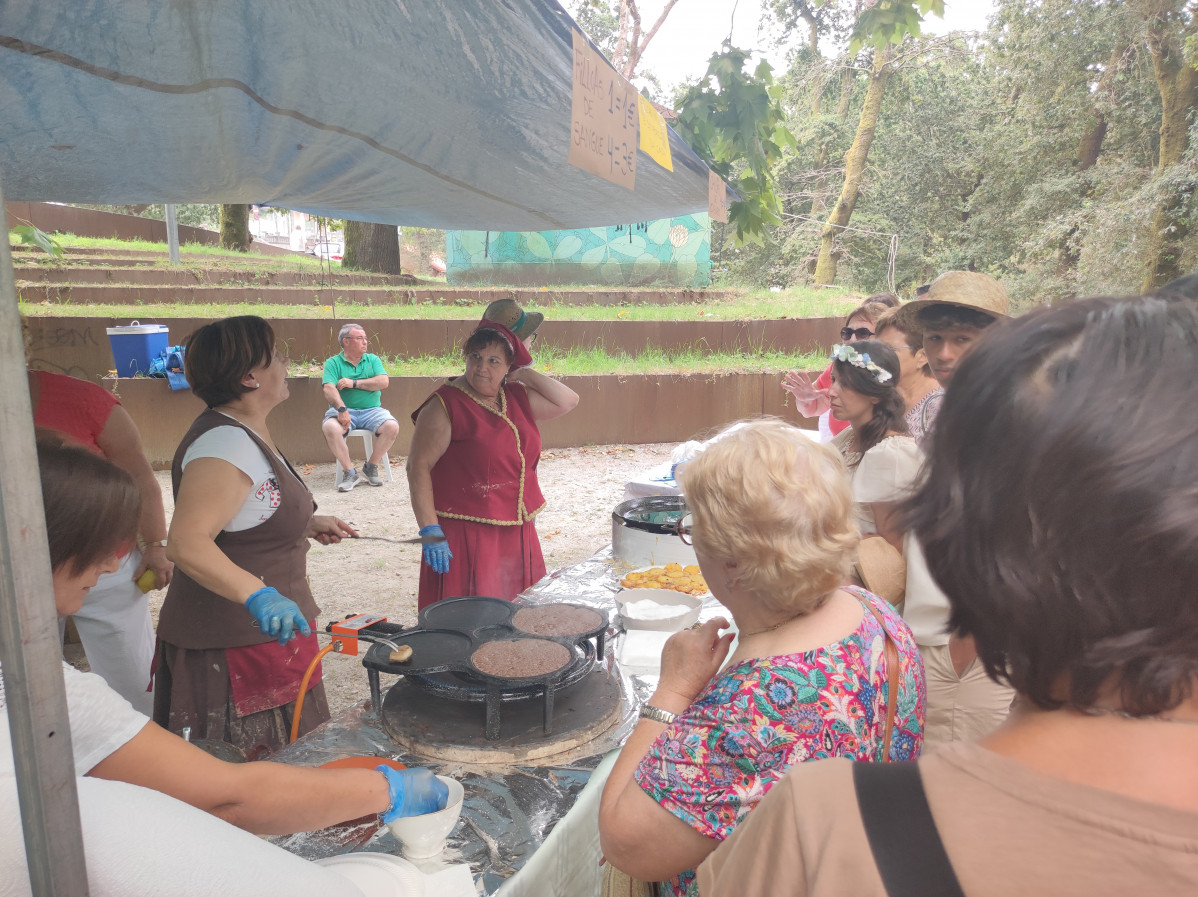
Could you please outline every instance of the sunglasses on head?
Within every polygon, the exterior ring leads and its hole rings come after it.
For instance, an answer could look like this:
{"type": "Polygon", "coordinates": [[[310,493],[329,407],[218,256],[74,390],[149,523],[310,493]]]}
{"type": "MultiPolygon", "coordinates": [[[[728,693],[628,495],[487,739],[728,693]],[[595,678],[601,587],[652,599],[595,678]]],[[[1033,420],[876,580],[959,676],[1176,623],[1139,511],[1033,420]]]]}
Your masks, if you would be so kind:
{"type": "Polygon", "coordinates": [[[855,328],[845,327],[840,330],[841,339],[845,341],[851,340],[855,337],[860,340],[870,339],[874,334],[873,331],[866,327],[855,328]]]}

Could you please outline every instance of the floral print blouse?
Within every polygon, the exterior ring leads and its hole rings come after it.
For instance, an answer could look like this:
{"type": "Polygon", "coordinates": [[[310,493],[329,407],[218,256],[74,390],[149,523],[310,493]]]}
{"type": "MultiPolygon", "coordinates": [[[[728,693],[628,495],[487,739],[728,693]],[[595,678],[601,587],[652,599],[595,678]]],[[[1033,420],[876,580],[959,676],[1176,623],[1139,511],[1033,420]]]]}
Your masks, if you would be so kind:
{"type": "MultiPolygon", "coordinates": [[[[889,758],[894,761],[918,758],[922,744],[926,693],[923,663],[909,628],[886,601],[859,587],[844,587],[862,602],[865,613],[857,630],[843,640],[810,652],[753,659],[731,666],[711,681],[699,698],[663,732],[639,764],[635,775],[638,785],[661,806],[708,838],[723,841],[794,763],[837,756],[880,762],[887,704],[888,678],[884,637],[877,619],[864,605],[871,604],[881,611],[898,649],[901,674],[889,758]]],[[[698,897],[694,869],[663,883],[662,895],[698,897]]]]}
{"type": "Polygon", "coordinates": [[[935,388],[921,399],[905,413],[905,419],[912,437],[920,444],[932,429],[944,396],[944,390],[940,388],[935,388]]]}

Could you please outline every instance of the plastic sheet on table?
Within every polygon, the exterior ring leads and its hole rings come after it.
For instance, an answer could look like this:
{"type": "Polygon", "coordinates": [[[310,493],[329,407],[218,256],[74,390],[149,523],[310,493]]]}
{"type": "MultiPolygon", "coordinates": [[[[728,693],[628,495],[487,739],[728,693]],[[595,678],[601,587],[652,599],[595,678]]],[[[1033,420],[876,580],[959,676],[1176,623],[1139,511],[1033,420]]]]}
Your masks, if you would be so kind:
{"type": "MultiPolygon", "coordinates": [[[[372,710],[359,706],[338,716],[273,756],[272,760],[302,766],[315,766],[347,756],[376,756],[393,758],[412,766],[422,765],[461,781],[465,794],[462,818],[449,837],[446,850],[436,860],[416,862],[423,872],[434,872],[448,864],[468,863],[481,894],[489,895],[526,862],[556,824],[569,811],[605,753],[619,745],[612,730],[594,741],[595,754],[572,759],[564,754],[557,765],[542,767],[504,766],[491,767],[438,762],[404,753],[386,734],[372,710]]],[[[305,859],[317,859],[351,851],[337,828],[270,838],[271,842],[305,859]]],[[[400,855],[400,845],[388,828],[380,824],[374,834],[357,849],[400,855]]]]}
{"type": "MultiPolygon", "coordinates": [[[[492,895],[508,877],[523,866],[576,801],[594,769],[607,753],[620,747],[635,724],[637,710],[645,684],[620,672],[611,639],[607,644],[603,664],[608,673],[620,679],[622,712],[618,722],[586,744],[542,761],[553,765],[488,766],[440,762],[406,753],[388,735],[367,699],[276,754],[272,759],[296,765],[315,766],[347,756],[376,756],[393,758],[411,766],[422,765],[461,781],[466,792],[462,818],[449,838],[447,848],[437,860],[416,862],[425,872],[434,872],[445,864],[468,863],[481,894],[492,895]]],[[[610,546],[584,561],[556,572],[525,592],[520,598],[531,603],[568,601],[593,607],[616,620],[614,597],[624,570],[612,560],[610,546]]],[[[317,859],[355,849],[337,829],[275,837],[272,842],[306,859],[317,859]]],[[[400,845],[384,825],[357,849],[400,854],[400,845]]]]}

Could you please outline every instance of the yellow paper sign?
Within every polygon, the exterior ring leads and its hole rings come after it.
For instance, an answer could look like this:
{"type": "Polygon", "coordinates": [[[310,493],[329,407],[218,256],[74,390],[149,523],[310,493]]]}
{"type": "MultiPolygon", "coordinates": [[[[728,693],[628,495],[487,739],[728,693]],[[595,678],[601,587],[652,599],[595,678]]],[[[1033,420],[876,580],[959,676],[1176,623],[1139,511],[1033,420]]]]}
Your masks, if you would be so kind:
{"type": "Polygon", "coordinates": [[[709,168],[709,208],[708,213],[711,220],[727,224],[728,218],[726,195],[726,185],[722,178],[709,168]]]}
{"type": "Polygon", "coordinates": [[[640,129],[639,140],[639,148],[665,169],[673,171],[667,126],[664,119],[648,100],[638,94],[639,125],[640,129]]]}
{"type": "Polygon", "coordinates": [[[584,36],[576,30],[573,34],[573,74],[570,142],[568,160],[570,164],[632,190],[635,184],[636,162],[638,147],[638,94],[629,82],[619,75],[601,55],[592,49],[584,36]]]}

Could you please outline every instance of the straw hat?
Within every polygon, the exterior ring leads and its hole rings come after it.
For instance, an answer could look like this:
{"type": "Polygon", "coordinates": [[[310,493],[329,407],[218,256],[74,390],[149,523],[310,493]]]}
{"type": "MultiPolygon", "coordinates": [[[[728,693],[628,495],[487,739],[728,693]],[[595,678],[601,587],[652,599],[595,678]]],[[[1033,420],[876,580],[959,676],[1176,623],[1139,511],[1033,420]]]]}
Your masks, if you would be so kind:
{"type": "Polygon", "coordinates": [[[893,605],[900,603],[905,596],[906,572],[906,563],[901,553],[883,537],[876,535],[863,537],[859,544],[856,571],[859,579],[868,590],[883,598],[893,605]]]}
{"type": "Polygon", "coordinates": [[[525,340],[540,326],[544,319],[544,315],[536,312],[526,312],[513,300],[509,298],[496,300],[488,306],[483,315],[483,319],[500,324],[512,331],[518,339],[525,340]]]}
{"type": "Polygon", "coordinates": [[[920,299],[902,305],[898,318],[900,325],[904,329],[918,329],[916,317],[923,308],[934,305],[949,305],[973,309],[1000,318],[1009,316],[1010,304],[1006,291],[996,279],[986,274],[968,271],[949,271],[937,277],[920,299]]]}

